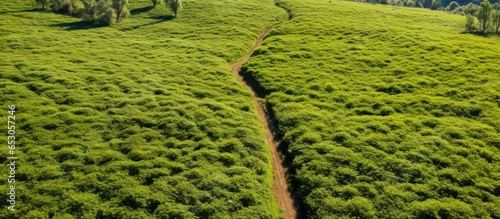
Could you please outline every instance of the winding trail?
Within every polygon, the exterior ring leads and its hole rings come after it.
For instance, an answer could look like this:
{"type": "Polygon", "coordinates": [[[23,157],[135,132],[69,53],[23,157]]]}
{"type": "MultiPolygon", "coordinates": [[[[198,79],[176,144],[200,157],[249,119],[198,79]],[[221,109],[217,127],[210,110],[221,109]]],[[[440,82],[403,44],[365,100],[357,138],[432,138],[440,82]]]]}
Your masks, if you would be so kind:
{"type": "Polygon", "coordinates": [[[257,97],[255,90],[243,79],[239,73],[242,65],[248,61],[255,49],[261,45],[265,37],[271,32],[272,28],[267,28],[260,36],[246,56],[229,67],[240,83],[245,85],[252,93],[254,97],[253,100],[258,112],[260,121],[266,131],[266,140],[271,150],[272,160],[272,166],[274,174],[273,191],[276,200],[284,212],[284,219],[295,219],[297,216],[297,212],[295,208],[293,199],[288,189],[285,173],[282,163],[283,163],[276,146],[275,140],[265,114],[263,103],[264,104],[263,100],[257,97]]]}

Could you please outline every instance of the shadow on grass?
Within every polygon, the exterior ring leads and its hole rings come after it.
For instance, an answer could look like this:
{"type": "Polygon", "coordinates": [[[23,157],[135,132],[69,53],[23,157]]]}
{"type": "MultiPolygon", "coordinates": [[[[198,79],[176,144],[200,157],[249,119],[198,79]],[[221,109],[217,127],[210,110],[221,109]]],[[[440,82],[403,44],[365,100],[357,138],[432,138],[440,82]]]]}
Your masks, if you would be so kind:
{"type": "Polygon", "coordinates": [[[39,8],[34,8],[32,9],[19,10],[15,11],[0,11],[0,14],[7,14],[14,13],[29,12],[42,12],[46,10],[39,8]]]}
{"type": "Polygon", "coordinates": [[[272,91],[267,90],[258,83],[255,79],[254,75],[252,75],[252,72],[248,70],[249,69],[245,66],[242,66],[239,73],[238,73],[243,79],[252,89],[255,93],[256,96],[260,98],[264,98],[272,91]]]}
{"type": "Polygon", "coordinates": [[[152,19],[156,20],[155,21],[148,23],[139,25],[124,29],[122,30],[128,31],[126,30],[131,30],[136,29],[140,27],[150,26],[156,24],[171,20],[175,18],[174,16],[170,15],[159,15],[157,16],[151,16],[147,18],[152,19]]]}
{"type": "Polygon", "coordinates": [[[77,21],[75,22],[68,22],[56,24],[54,26],[63,28],[64,29],[69,31],[76,30],[84,30],[96,28],[104,27],[104,25],[97,25],[90,23],[86,21],[77,21]]]}
{"type": "Polygon", "coordinates": [[[287,183],[289,185],[288,189],[292,197],[294,206],[296,209],[297,216],[293,219],[305,219],[307,214],[307,208],[303,200],[300,196],[299,192],[300,184],[299,180],[296,178],[297,170],[294,168],[293,163],[295,156],[288,151],[289,143],[283,139],[285,133],[279,128],[279,124],[274,112],[273,107],[270,103],[266,102],[263,106],[266,110],[266,115],[269,122],[269,126],[272,132],[277,143],[278,141],[277,149],[281,156],[283,156],[282,164],[286,171],[285,172],[287,183]]]}
{"type": "Polygon", "coordinates": [[[478,36],[482,37],[486,37],[499,36],[498,34],[494,33],[485,33],[481,31],[469,32],[464,31],[460,33],[463,34],[469,34],[478,36]]]}
{"type": "Polygon", "coordinates": [[[171,20],[175,18],[173,15],[155,15],[157,16],[151,16],[147,18],[163,21],[166,21],[171,20]]]}
{"type": "Polygon", "coordinates": [[[131,10],[130,13],[132,15],[140,14],[146,12],[147,12],[153,9],[155,7],[151,6],[145,6],[147,7],[138,8],[131,10]]]}
{"type": "MultiPolygon", "coordinates": [[[[296,170],[293,165],[293,160],[295,159],[295,155],[289,152],[288,153],[289,143],[283,139],[285,133],[280,128],[273,106],[268,102],[266,102],[262,105],[265,110],[266,115],[270,129],[274,137],[274,140],[278,143],[277,148],[280,155],[283,156],[282,164],[286,171],[285,172],[286,179],[289,186],[288,189],[292,197],[294,206],[296,209],[297,216],[293,219],[305,219],[307,214],[307,208],[299,194],[300,183],[296,176],[296,170]]],[[[256,97],[264,99],[273,90],[267,90],[257,82],[253,74],[246,66],[243,66],[238,73],[246,83],[255,93],[256,97]]]]}

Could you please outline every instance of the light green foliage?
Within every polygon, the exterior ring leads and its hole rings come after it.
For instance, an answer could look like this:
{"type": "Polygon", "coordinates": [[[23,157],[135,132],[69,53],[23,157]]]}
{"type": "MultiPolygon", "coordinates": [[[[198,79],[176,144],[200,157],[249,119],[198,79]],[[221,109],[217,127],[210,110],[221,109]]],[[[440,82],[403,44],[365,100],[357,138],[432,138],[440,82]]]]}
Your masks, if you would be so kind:
{"type": "MultiPolygon", "coordinates": [[[[49,5],[53,13],[71,15],[77,17],[82,17],[84,21],[88,21],[99,24],[104,25],[108,25],[112,24],[115,20],[119,21],[131,15],[126,5],[128,4],[128,0],[60,0],[50,0],[49,5]]],[[[45,5],[41,6],[45,8],[45,5]]]]}
{"type": "Polygon", "coordinates": [[[117,18],[116,12],[112,6],[115,0],[84,0],[83,2],[85,9],[83,13],[82,20],[101,25],[112,25],[117,18]]]}
{"type": "Polygon", "coordinates": [[[467,14],[466,17],[466,23],[465,28],[466,32],[472,32],[476,31],[476,24],[475,17],[470,14],[467,14]]]}
{"type": "Polygon", "coordinates": [[[492,13],[493,10],[491,5],[488,0],[484,0],[480,5],[478,10],[477,13],[477,17],[480,23],[481,29],[483,32],[487,32],[488,30],[488,26],[489,26],[492,13]]]}
{"type": "Polygon", "coordinates": [[[84,4],[79,0],[76,0],[72,1],[72,4],[70,8],[70,14],[75,17],[81,18],[85,9],[84,4]]]}
{"type": "Polygon", "coordinates": [[[500,192],[500,80],[498,60],[500,56],[500,38],[462,34],[465,17],[443,12],[412,8],[402,8],[342,1],[282,0],[282,4],[292,12],[293,19],[275,28],[245,66],[245,74],[254,78],[268,94],[265,98],[272,106],[290,156],[298,184],[293,188],[305,203],[308,218],[500,218],[500,192]]]}
{"type": "Polygon", "coordinates": [[[49,0],[35,0],[35,3],[40,6],[41,6],[42,9],[46,9],[49,4],[49,0]]]}
{"type": "Polygon", "coordinates": [[[80,0],[50,0],[49,5],[53,13],[64,14],[73,16],[77,17],[81,17],[82,14],[84,9],[84,6],[80,0]]]}
{"type": "Polygon", "coordinates": [[[493,17],[492,21],[493,23],[493,27],[495,31],[495,33],[499,34],[500,32],[499,33],[500,27],[500,9],[493,12],[493,17]]]}
{"type": "MultiPolygon", "coordinates": [[[[279,218],[280,214],[272,193],[272,170],[270,166],[270,152],[249,91],[237,81],[227,67],[245,55],[261,31],[274,23],[285,14],[269,1],[251,0],[187,0],[183,2],[187,9],[179,19],[165,20],[166,8],[161,6],[144,13],[143,8],[151,8],[150,0],[134,0],[127,5],[131,12],[131,17],[110,27],[94,28],[73,17],[29,10],[31,0],[23,0],[21,4],[14,0],[0,4],[0,20],[0,101],[2,105],[0,120],[6,125],[6,105],[16,104],[17,135],[19,146],[16,150],[20,163],[16,172],[16,212],[11,212],[2,204],[0,218],[268,218],[279,218]]],[[[0,163],[5,167],[6,153],[1,152],[0,163]]],[[[0,168],[0,176],[8,176],[8,168],[0,168]]],[[[7,180],[1,180],[0,188],[7,189],[7,180]]],[[[0,143],[6,145],[6,138],[1,138],[0,143]]]]}
{"type": "Polygon", "coordinates": [[[442,5],[442,0],[352,0],[350,1],[363,2],[378,3],[388,5],[406,7],[419,7],[428,8],[432,10],[439,10],[443,8],[442,5]]]}
{"type": "Polygon", "coordinates": [[[174,17],[177,17],[178,12],[182,11],[182,1],[180,0],[165,0],[165,2],[168,8],[174,13],[174,17]]]}
{"type": "Polygon", "coordinates": [[[130,12],[127,7],[128,0],[84,0],[83,4],[85,8],[82,18],[84,21],[88,21],[95,24],[104,25],[111,25],[116,21],[120,21],[130,16],[130,12]]]}
{"type": "Polygon", "coordinates": [[[129,0],[112,0],[112,7],[116,14],[116,20],[119,21],[130,16],[130,13],[127,7],[128,1],[129,0]]]}

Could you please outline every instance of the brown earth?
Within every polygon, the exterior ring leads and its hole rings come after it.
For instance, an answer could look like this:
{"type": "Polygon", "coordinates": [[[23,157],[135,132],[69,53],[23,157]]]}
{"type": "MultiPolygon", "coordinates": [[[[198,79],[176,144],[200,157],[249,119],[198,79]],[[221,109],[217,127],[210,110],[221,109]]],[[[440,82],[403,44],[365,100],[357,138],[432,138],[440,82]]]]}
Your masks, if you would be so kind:
{"type": "Polygon", "coordinates": [[[241,60],[230,66],[230,69],[234,74],[238,81],[248,87],[249,90],[253,93],[254,99],[254,103],[258,112],[261,124],[263,125],[266,131],[266,138],[267,142],[270,147],[272,156],[272,166],[274,174],[273,191],[275,198],[279,205],[283,210],[285,219],[295,219],[297,216],[297,212],[294,206],[294,202],[288,188],[287,182],[285,176],[285,172],[282,163],[283,163],[276,146],[275,140],[270,128],[264,109],[262,99],[258,98],[252,87],[240,76],[239,72],[243,64],[248,61],[255,49],[261,45],[265,37],[271,32],[272,28],[268,28],[261,34],[256,42],[246,56],[241,59],[241,60]]]}

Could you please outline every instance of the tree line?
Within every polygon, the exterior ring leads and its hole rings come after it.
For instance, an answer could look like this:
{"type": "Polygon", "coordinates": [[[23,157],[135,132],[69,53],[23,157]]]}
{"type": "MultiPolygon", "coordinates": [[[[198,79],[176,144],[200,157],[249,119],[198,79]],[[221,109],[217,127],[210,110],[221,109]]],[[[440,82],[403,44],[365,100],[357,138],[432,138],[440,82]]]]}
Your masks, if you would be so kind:
{"type": "MultiPolygon", "coordinates": [[[[43,11],[48,9],[55,13],[69,15],[82,18],[82,20],[93,24],[102,25],[110,25],[116,22],[118,22],[130,16],[130,12],[127,7],[128,3],[128,0],[35,0],[36,4],[40,6],[43,11]]],[[[182,10],[182,4],[181,0],[164,0],[167,7],[173,12],[176,18],[178,13],[182,10]]],[[[160,4],[161,0],[152,0],[153,7],[160,4]]]]}
{"type": "Polygon", "coordinates": [[[432,10],[445,10],[445,7],[443,7],[443,0],[355,0],[353,1],[366,2],[376,4],[392,5],[395,6],[411,7],[428,8],[432,10]]]}
{"type": "Polygon", "coordinates": [[[499,34],[500,28],[500,3],[491,4],[488,0],[484,0],[480,5],[475,13],[471,13],[467,14],[466,19],[465,32],[469,32],[494,33],[499,34]]]}
{"type": "MultiPolygon", "coordinates": [[[[466,3],[462,0],[451,1],[447,0],[353,0],[360,2],[366,2],[376,4],[382,4],[395,6],[410,7],[429,8],[427,9],[446,11],[450,13],[465,15],[470,14],[475,15],[479,7],[478,2],[474,1],[470,2],[471,1],[465,1],[466,3]]],[[[500,3],[496,3],[492,5],[500,4],[500,3]]],[[[494,2],[498,0],[493,0],[494,2]]]]}
{"type": "Polygon", "coordinates": [[[479,32],[482,33],[493,33],[500,34],[500,4],[499,2],[492,4],[487,0],[484,0],[479,6],[471,2],[466,5],[461,6],[457,1],[452,1],[445,8],[442,4],[444,0],[353,0],[356,1],[367,2],[375,4],[383,4],[396,6],[428,8],[432,10],[441,10],[456,14],[466,15],[466,20],[465,31],[471,33],[479,32]]]}

